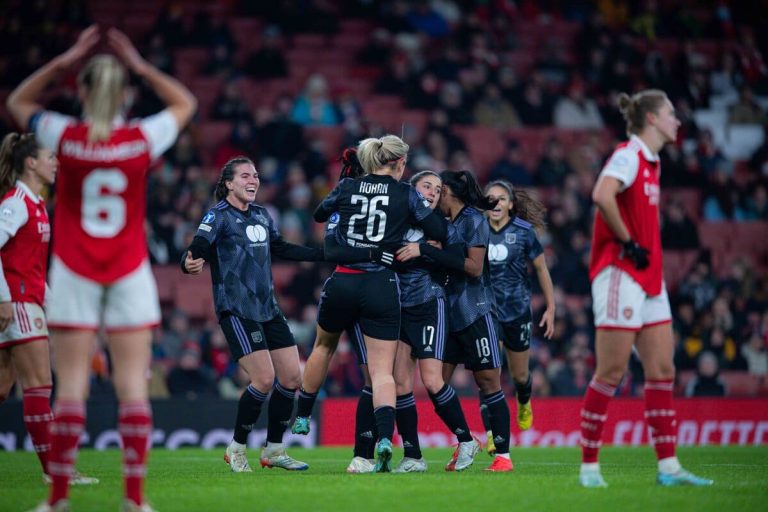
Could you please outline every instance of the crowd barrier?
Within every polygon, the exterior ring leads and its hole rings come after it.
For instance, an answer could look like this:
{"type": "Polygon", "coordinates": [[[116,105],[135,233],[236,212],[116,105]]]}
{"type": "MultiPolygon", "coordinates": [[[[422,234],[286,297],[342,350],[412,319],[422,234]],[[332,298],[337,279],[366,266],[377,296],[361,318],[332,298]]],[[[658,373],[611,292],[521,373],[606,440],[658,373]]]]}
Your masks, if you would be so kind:
{"type": "MultiPolygon", "coordinates": [[[[677,400],[678,444],[685,446],[700,445],[768,445],[768,399],[699,399],[677,400]]],[[[152,446],[173,449],[187,447],[215,448],[224,446],[231,440],[237,402],[214,399],[184,400],[153,400],[154,428],[152,446]]],[[[513,446],[578,446],[581,399],[534,399],[534,427],[521,433],[514,424],[514,401],[511,401],[513,446]]],[[[356,399],[327,399],[318,403],[312,418],[310,436],[286,435],[287,444],[310,448],[317,446],[347,446],[353,443],[356,399]]],[[[636,446],[648,443],[647,427],[643,417],[643,400],[618,398],[611,402],[603,439],[606,445],[636,446]]],[[[102,450],[119,446],[119,436],[116,430],[116,404],[112,402],[88,402],[88,419],[85,432],[81,441],[82,446],[102,450]]],[[[0,405],[0,451],[32,450],[31,442],[24,428],[21,402],[13,400],[0,405]]],[[[418,400],[420,442],[423,447],[444,447],[453,444],[454,438],[434,413],[432,405],[428,400],[418,400]]],[[[480,439],[485,440],[476,399],[461,399],[471,429],[480,439]]],[[[249,439],[249,445],[255,449],[266,440],[266,415],[262,415],[249,439]]]]}

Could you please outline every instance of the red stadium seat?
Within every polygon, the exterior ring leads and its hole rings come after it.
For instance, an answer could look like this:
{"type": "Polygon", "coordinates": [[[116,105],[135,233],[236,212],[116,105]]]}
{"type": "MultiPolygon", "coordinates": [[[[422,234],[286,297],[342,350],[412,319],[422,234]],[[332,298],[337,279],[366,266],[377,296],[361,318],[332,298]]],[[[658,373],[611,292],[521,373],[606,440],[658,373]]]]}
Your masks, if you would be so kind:
{"type": "Polygon", "coordinates": [[[299,265],[295,263],[274,263],[272,266],[272,277],[275,288],[281,290],[291,282],[296,274],[299,270],[299,265]]]}
{"type": "Polygon", "coordinates": [[[698,226],[700,242],[702,246],[710,249],[713,253],[718,252],[724,252],[730,250],[733,236],[735,232],[734,224],[730,222],[701,222],[698,226]]]}
{"type": "Polygon", "coordinates": [[[307,127],[304,129],[305,137],[310,143],[314,140],[320,141],[322,148],[322,152],[326,159],[331,160],[339,157],[344,137],[344,128],[340,126],[316,126],[314,127],[307,127]]]}
{"type": "Polygon", "coordinates": [[[210,274],[207,266],[201,275],[192,276],[190,275],[184,275],[176,281],[175,302],[177,308],[185,312],[192,320],[199,321],[209,318],[214,314],[211,281],[210,274]]]}
{"type": "Polygon", "coordinates": [[[184,275],[181,271],[178,265],[153,265],[152,270],[156,280],[160,303],[172,303],[175,298],[176,284],[177,279],[184,275]]]}

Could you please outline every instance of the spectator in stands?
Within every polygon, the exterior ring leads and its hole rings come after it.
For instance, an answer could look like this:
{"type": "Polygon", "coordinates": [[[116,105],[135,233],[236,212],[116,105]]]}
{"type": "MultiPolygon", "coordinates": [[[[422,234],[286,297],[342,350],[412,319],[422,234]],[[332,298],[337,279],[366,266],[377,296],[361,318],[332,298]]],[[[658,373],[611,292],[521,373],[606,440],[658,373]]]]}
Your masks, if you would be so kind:
{"type": "Polygon", "coordinates": [[[409,11],[406,16],[406,20],[414,30],[427,36],[433,38],[439,38],[448,35],[449,27],[446,21],[439,12],[432,9],[429,1],[425,0],[419,0],[409,11]]]}
{"type": "Polygon", "coordinates": [[[236,121],[242,119],[247,119],[251,116],[249,107],[244,98],[241,87],[241,82],[237,80],[229,80],[224,85],[222,90],[214,103],[211,114],[211,118],[217,120],[236,121]]]}
{"type": "Polygon", "coordinates": [[[736,99],[739,95],[739,89],[744,82],[744,76],[738,69],[733,55],[730,51],[724,50],[720,56],[719,60],[718,67],[710,73],[710,88],[713,96],[718,96],[722,98],[731,98],[736,99]]]}
{"type": "Polygon", "coordinates": [[[176,364],[170,371],[167,378],[167,387],[172,397],[181,398],[192,400],[207,396],[215,396],[216,392],[211,375],[202,365],[201,349],[197,341],[189,341],[184,343],[177,359],[176,364]]]}
{"type": "Polygon", "coordinates": [[[279,27],[273,25],[269,25],[263,29],[260,47],[249,55],[244,66],[244,72],[249,76],[256,79],[277,78],[287,77],[288,73],[287,63],[283,53],[281,35],[279,27]]]}
{"type": "Polygon", "coordinates": [[[680,285],[678,292],[679,296],[692,300],[695,311],[700,312],[709,306],[716,297],[717,284],[716,279],[712,272],[710,263],[703,256],[695,265],[692,271],[680,285]]]}
{"type": "Polygon", "coordinates": [[[534,183],[539,186],[550,187],[557,187],[562,185],[566,176],[572,172],[572,168],[565,158],[565,153],[562,142],[554,136],[547,141],[544,149],[544,153],[539,161],[536,172],[534,176],[534,183]]]}
{"type": "Polygon", "coordinates": [[[745,86],[740,89],[738,102],[729,109],[729,124],[763,124],[766,120],[766,114],[754,98],[753,90],[749,86],[745,86]]]}
{"type": "Polygon", "coordinates": [[[491,171],[490,180],[504,180],[508,181],[516,186],[527,187],[532,185],[533,181],[530,172],[523,162],[521,149],[518,141],[514,139],[510,139],[506,145],[506,150],[503,157],[495,164],[491,171]]]}
{"type": "Polygon", "coordinates": [[[305,126],[315,126],[320,125],[330,126],[339,124],[339,118],[335,106],[329,97],[328,84],[326,79],[323,75],[317,74],[313,74],[308,79],[304,91],[296,100],[294,104],[291,116],[294,121],[299,124],[305,126]]]}
{"type": "Polygon", "coordinates": [[[699,240],[697,226],[687,214],[682,205],[676,200],[672,200],[667,204],[662,217],[662,228],[661,233],[662,247],[665,249],[674,249],[678,250],[695,249],[699,247],[699,240]]]}
{"type": "Polygon", "coordinates": [[[171,315],[167,322],[167,326],[162,332],[157,344],[164,357],[173,360],[179,359],[184,343],[196,339],[196,334],[191,329],[188,316],[184,311],[177,309],[171,315]]]}
{"type": "Polygon", "coordinates": [[[685,394],[687,397],[718,396],[722,397],[726,395],[726,387],[719,375],[719,367],[717,357],[711,352],[707,351],[703,351],[698,358],[697,374],[687,383],[685,394]]]}
{"type": "Polygon", "coordinates": [[[755,332],[741,348],[741,355],[746,360],[749,373],[756,376],[764,377],[768,376],[768,354],[765,343],[756,332],[755,332]]]}
{"type": "Polygon", "coordinates": [[[768,221],[768,191],[765,184],[761,184],[753,189],[750,195],[746,198],[744,208],[744,220],[757,220],[768,221]]]}
{"type": "Polygon", "coordinates": [[[593,98],[588,98],[585,94],[585,87],[583,81],[579,78],[573,81],[568,88],[568,95],[560,98],[557,102],[554,109],[554,123],[556,127],[564,129],[602,129],[604,124],[596,103],[593,98]]]}
{"type": "Polygon", "coordinates": [[[233,75],[235,67],[232,56],[228,47],[224,42],[218,42],[211,50],[208,60],[201,70],[204,75],[209,76],[213,76],[224,79],[227,79],[233,75]]]}
{"type": "Polygon", "coordinates": [[[515,107],[524,125],[529,126],[539,126],[550,125],[552,122],[552,104],[542,87],[537,81],[531,80],[525,86],[523,90],[523,94],[518,103],[515,107]]]}
{"type": "MultiPolygon", "coordinates": [[[[501,129],[518,128],[521,124],[513,105],[503,97],[499,88],[496,84],[490,83],[485,86],[485,93],[476,104],[474,110],[474,122],[479,125],[501,129]]],[[[517,185],[522,183],[512,182],[517,185]]]]}
{"type": "Polygon", "coordinates": [[[229,139],[221,144],[216,150],[213,159],[213,166],[219,168],[232,158],[241,155],[253,155],[257,154],[257,146],[258,140],[255,127],[252,121],[248,118],[243,118],[234,122],[229,139]]]}
{"type": "Polygon", "coordinates": [[[565,365],[554,375],[551,381],[552,390],[552,394],[558,396],[580,396],[584,394],[590,382],[591,374],[584,358],[579,349],[574,348],[569,350],[565,365]]]}
{"type": "Polygon", "coordinates": [[[257,117],[257,138],[261,147],[262,155],[276,158],[279,162],[286,163],[291,160],[297,159],[304,148],[305,142],[302,126],[291,119],[291,112],[293,108],[293,98],[287,94],[282,94],[274,102],[274,113],[271,119],[257,117]]]}
{"type": "MultiPolygon", "coordinates": [[[[365,46],[358,52],[357,59],[361,64],[382,67],[389,62],[392,63],[391,59],[393,52],[392,34],[385,28],[379,27],[373,31],[365,46]]],[[[394,59],[403,61],[405,59],[394,59]]]]}

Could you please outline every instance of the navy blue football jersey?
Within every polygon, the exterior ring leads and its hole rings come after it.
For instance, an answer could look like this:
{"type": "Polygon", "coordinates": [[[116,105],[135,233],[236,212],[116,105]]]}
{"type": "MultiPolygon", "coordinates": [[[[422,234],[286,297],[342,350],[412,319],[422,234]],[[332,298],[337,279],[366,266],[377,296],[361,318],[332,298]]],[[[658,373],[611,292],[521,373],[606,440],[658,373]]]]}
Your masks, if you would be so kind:
{"type": "Polygon", "coordinates": [[[271,269],[271,257],[270,244],[278,240],[282,240],[267,209],[257,205],[250,205],[247,211],[241,211],[223,199],[206,213],[195,235],[204,239],[212,246],[208,261],[211,269],[214,301],[217,314],[229,313],[245,319],[261,322],[270,320],[281,313],[275,297],[271,269]]]}
{"type": "MultiPolygon", "coordinates": [[[[487,264],[486,262],[482,275],[478,277],[472,277],[465,273],[452,272],[446,289],[449,301],[449,332],[455,332],[465,328],[484,315],[494,310],[494,301],[487,264]]],[[[479,211],[470,207],[465,207],[456,217],[453,221],[453,225],[467,248],[478,247],[487,247],[489,242],[490,228],[483,214],[479,211]]]]}
{"type": "Polygon", "coordinates": [[[496,304],[498,319],[503,322],[510,322],[530,312],[531,286],[529,275],[528,263],[544,252],[542,247],[531,224],[519,218],[514,218],[498,231],[490,228],[490,243],[488,249],[488,258],[490,266],[491,281],[496,304]]]}
{"type": "MultiPolygon", "coordinates": [[[[362,248],[373,248],[392,247],[400,245],[404,235],[412,224],[418,224],[433,213],[427,201],[408,184],[397,182],[393,177],[386,175],[367,175],[357,179],[346,178],[342,180],[321,204],[317,210],[325,215],[318,216],[316,211],[315,220],[324,221],[334,212],[338,212],[338,221],[336,231],[337,241],[343,246],[362,248]]],[[[380,271],[386,268],[378,263],[365,262],[348,264],[348,267],[366,271],[380,271]]]]}

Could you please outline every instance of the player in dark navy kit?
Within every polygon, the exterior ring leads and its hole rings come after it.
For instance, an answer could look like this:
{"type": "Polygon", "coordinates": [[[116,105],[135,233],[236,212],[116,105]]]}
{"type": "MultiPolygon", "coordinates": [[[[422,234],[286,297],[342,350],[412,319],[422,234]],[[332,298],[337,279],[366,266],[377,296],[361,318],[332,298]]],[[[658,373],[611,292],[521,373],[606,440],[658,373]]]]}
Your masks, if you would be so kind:
{"type": "MultiPolygon", "coordinates": [[[[314,216],[316,222],[325,222],[336,212],[339,216],[337,238],[340,245],[373,250],[399,245],[410,225],[417,224],[431,238],[444,242],[447,234],[447,222],[429,208],[429,203],[407,184],[398,182],[404,172],[409,146],[398,137],[389,135],[380,138],[365,139],[358,144],[357,156],[367,175],[358,179],[343,179],[317,209],[314,216]]],[[[396,394],[393,371],[395,357],[400,328],[400,299],[397,273],[379,262],[340,264],[323,288],[318,319],[318,337],[335,337],[352,321],[357,320],[363,333],[367,352],[378,438],[376,472],[389,471],[392,452],[391,440],[394,429],[396,394]]],[[[313,350],[306,364],[299,399],[299,407],[293,433],[307,433],[309,429],[309,416],[318,391],[326,375],[329,358],[313,350]]]]}
{"type": "MultiPolygon", "coordinates": [[[[440,204],[441,209],[450,219],[462,238],[467,248],[463,273],[452,273],[446,288],[449,300],[450,333],[443,368],[445,381],[449,382],[457,364],[464,364],[465,368],[472,371],[481,393],[482,402],[488,409],[497,453],[487,471],[512,471],[513,467],[509,454],[510,417],[508,405],[501,387],[500,370],[502,363],[498,344],[496,320],[494,316],[494,300],[486,258],[490,228],[481,211],[493,209],[497,204],[484,196],[473,174],[469,171],[444,171],[441,175],[444,186],[440,204]]],[[[454,455],[455,464],[461,464],[471,452],[477,453],[480,444],[473,440],[471,444],[459,445],[454,455]]]]}
{"type": "MultiPolygon", "coordinates": [[[[418,419],[413,391],[413,377],[417,360],[421,378],[438,415],[449,429],[457,436],[459,443],[474,443],[459,401],[454,389],[443,380],[442,369],[448,326],[446,295],[443,286],[445,280],[443,266],[461,272],[464,265],[464,245],[455,229],[450,227],[446,249],[441,250],[429,244],[422,230],[415,228],[408,231],[405,238],[406,245],[398,251],[398,259],[409,260],[409,264],[399,273],[401,289],[401,320],[400,339],[395,367],[395,379],[397,390],[397,427],[403,441],[404,457],[393,472],[424,472],[428,468],[421,454],[418,436],[418,419]]],[[[418,173],[412,177],[411,184],[429,203],[432,210],[439,204],[442,188],[442,180],[438,174],[427,170],[418,173]]],[[[465,466],[450,466],[446,469],[463,470],[470,466],[474,459],[470,458],[465,466]]]]}
{"type": "Polygon", "coordinates": [[[270,391],[267,443],[262,451],[260,461],[262,467],[279,467],[289,470],[306,470],[308,465],[288,457],[282,444],[282,438],[293,411],[294,394],[301,381],[298,352],[293,336],[275,298],[271,270],[271,255],[295,261],[323,261],[323,251],[288,243],[282,239],[266,209],[254,203],[259,186],[259,177],[252,161],[244,157],[237,157],[224,164],[215,195],[219,202],[205,215],[191,244],[182,261],[184,273],[200,274],[205,261],[210,263],[216,312],[228,342],[231,353],[252,379],[239,402],[233,441],[227,448],[225,458],[234,472],[251,472],[245,452],[247,436],[258,417],[270,391]]]}
{"type": "MultiPolygon", "coordinates": [[[[533,265],[546,302],[546,309],[538,325],[544,329],[544,336],[549,339],[554,331],[555,302],[552,281],[547,267],[543,249],[534,230],[544,226],[545,207],[522,190],[516,189],[508,182],[499,180],[490,183],[486,188],[486,194],[490,200],[497,201],[496,207],[486,212],[491,229],[488,256],[492,287],[495,299],[497,316],[500,324],[500,338],[505,349],[509,368],[516,389],[517,399],[517,424],[522,431],[531,428],[533,419],[531,403],[531,379],[529,371],[529,351],[532,327],[531,298],[531,284],[528,275],[528,261],[533,265]]],[[[495,451],[493,437],[487,417],[487,408],[480,406],[488,438],[486,449],[492,456],[495,451]]]]}

